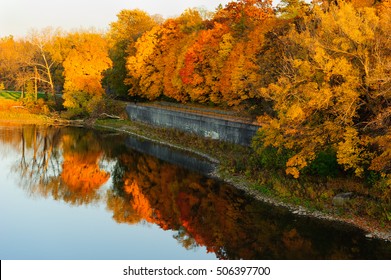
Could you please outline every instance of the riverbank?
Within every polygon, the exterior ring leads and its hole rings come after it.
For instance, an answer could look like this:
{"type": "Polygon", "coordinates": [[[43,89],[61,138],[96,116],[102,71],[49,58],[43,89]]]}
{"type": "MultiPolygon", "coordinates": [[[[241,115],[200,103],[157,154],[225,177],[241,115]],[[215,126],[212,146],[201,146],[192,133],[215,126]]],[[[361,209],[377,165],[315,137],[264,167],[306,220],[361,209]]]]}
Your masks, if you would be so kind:
{"type": "Polygon", "coordinates": [[[16,124],[59,125],[86,126],[120,131],[176,149],[184,150],[203,158],[215,164],[216,170],[211,176],[230,183],[261,201],[287,208],[296,215],[302,215],[351,224],[360,228],[367,232],[367,238],[376,238],[391,241],[391,224],[378,216],[380,209],[377,202],[360,195],[338,206],[333,203],[333,198],[345,190],[340,186],[347,186],[359,190],[363,188],[362,183],[351,178],[337,178],[324,180],[317,178],[302,178],[298,180],[289,178],[275,170],[258,170],[254,172],[246,168],[253,158],[253,152],[251,148],[204,138],[175,130],[149,126],[145,124],[122,120],[74,121],[70,121],[59,118],[57,114],[45,115],[39,115],[30,113],[25,109],[16,104],[12,104],[12,106],[0,111],[0,123],[12,125],[16,124]]]}
{"type": "Polygon", "coordinates": [[[21,102],[13,100],[6,99],[0,98],[0,121],[4,123],[37,124],[44,124],[50,121],[47,116],[39,115],[30,113],[23,105],[21,102]]]}
{"type": "Polygon", "coordinates": [[[261,181],[258,174],[251,174],[244,169],[240,170],[241,161],[250,160],[252,152],[251,148],[204,138],[174,130],[151,126],[141,123],[132,122],[124,120],[100,120],[95,123],[94,128],[109,129],[123,132],[176,149],[184,150],[206,159],[216,165],[216,170],[211,176],[229,183],[253,196],[259,200],[273,205],[287,208],[296,215],[309,216],[321,219],[350,224],[360,228],[365,231],[368,238],[376,238],[391,241],[391,225],[375,216],[363,213],[373,207],[374,202],[370,200],[366,201],[364,196],[354,197],[345,203],[336,205],[334,198],[339,192],[329,190],[333,185],[356,184],[356,189],[362,183],[356,180],[352,182],[350,178],[339,178],[323,181],[316,178],[307,178],[299,180],[291,179],[276,171],[263,171],[261,181]]]}
{"type": "Polygon", "coordinates": [[[54,112],[50,112],[49,109],[42,109],[40,105],[38,104],[40,108],[37,110],[34,108],[29,108],[24,105],[21,101],[10,99],[0,98],[0,123],[5,124],[9,124],[22,125],[26,124],[47,125],[65,125],[80,126],[85,125],[84,120],[69,120],[62,118],[58,113],[54,112]]]}

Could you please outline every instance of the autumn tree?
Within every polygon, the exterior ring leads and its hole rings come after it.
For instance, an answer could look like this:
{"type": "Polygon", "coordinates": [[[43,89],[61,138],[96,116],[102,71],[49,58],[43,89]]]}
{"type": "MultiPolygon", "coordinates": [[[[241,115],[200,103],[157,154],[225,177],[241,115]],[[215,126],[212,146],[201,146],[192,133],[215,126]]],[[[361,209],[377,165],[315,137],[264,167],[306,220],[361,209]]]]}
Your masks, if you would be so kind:
{"type": "Polygon", "coordinates": [[[3,84],[4,88],[8,88],[8,89],[12,88],[15,83],[14,79],[14,74],[18,69],[18,65],[16,62],[15,56],[17,53],[16,48],[16,44],[13,37],[5,37],[0,39],[0,82],[3,84]]]}
{"type": "MultiPolygon", "coordinates": [[[[391,186],[391,134],[391,80],[391,1],[382,1],[377,7],[376,6],[379,19],[378,29],[375,34],[375,45],[372,56],[371,74],[368,78],[368,82],[370,89],[372,89],[370,96],[367,98],[368,106],[371,110],[366,109],[372,113],[366,128],[373,136],[370,142],[375,145],[377,149],[369,169],[379,172],[384,175],[387,174],[387,185],[391,186]]],[[[391,197],[391,191],[388,187],[388,197],[391,197]]]]}
{"type": "Polygon", "coordinates": [[[65,82],[64,85],[64,106],[75,111],[77,113],[91,113],[95,104],[102,96],[105,92],[101,83],[104,71],[111,67],[112,63],[108,55],[108,46],[106,38],[100,33],[81,31],[69,34],[64,39],[64,43],[65,47],[62,53],[65,82]]]}
{"type": "Polygon", "coordinates": [[[179,77],[179,69],[183,56],[184,49],[193,38],[193,34],[198,32],[203,26],[202,19],[196,10],[186,10],[178,19],[168,19],[163,25],[154,27],[151,31],[147,32],[137,41],[136,46],[137,50],[135,56],[129,57],[127,63],[129,73],[128,83],[139,86],[131,89],[130,94],[135,95],[139,94],[141,96],[153,100],[163,95],[182,101],[187,99],[182,90],[182,83],[179,77]]]}
{"type": "Polygon", "coordinates": [[[14,89],[16,90],[23,89],[27,81],[34,79],[36,76],[34,72],[33,62],[34,60],[34,51],[31,45],[28,41],[22,40],[15,40],[12,36],[0,39],[0,78],[3,83],[7,89],[14,89]]]}
{"type": "Polygon", "coordinates": [[[128,78],[126,83],[132,86],[129,92],[130,96],[139,96],[153,100],[159,97],[162,93],[162,77],[163,73],[162,70],[156,62],[156,59],[159,54],[159,40],[162,30],[162,26],[155,26],[152,30],[148,31],[137,41],[135,46],[137,50],[135,56],[130,56],[128,57],[126,66],[128,70],[128,78]]]}
{"type": "Polygon", "coordinates": [[[274,28],[274,19],[268,19],[263,22],[262,26],[256,28],[248,34],[248,39],[240,41],[233,45],[222,70],[222,74],[219,86],[222,96],[221,100],[232,106],[237,106],[251,100],[255,100],[256,103],[262,97],[260,93],[261,88],[267,85],[268,80],[263,74],[267,71],[273,71],[270,68],[262,69],[258,57],[262,57],[264,50],[265,38],[265,34],[274,28]]]}
{"type": "Polygon", "coordinates": [[[41,84],[47,85],[53,99],[55,95],[55,84],[54,73],[59,64],[60,63],[53,58],[58,50],[55,45],[55,42],[61,34],[59,30],[55,30],[49,27],[39,31],[37,30],[31,30],[29,37],[29,41],[33,48],[34,53],[34,57],[32,61],[31,60],[32,67],[36,68],[38,76],[37,78],[41,84]]]}
{"type": "Polygon", "coordinates": [[[256,57],[262,47],[263,34],[269,29],[260,26],[270,26],[268,20],[274,17],[270,4],[266,1],[241,1],[237,3],[231,3],[218,11],[212,19],[204,20],[196,9],[188,9],[179,18],[167,20],[164,24],[144,34],[138,41],[136,45],[137,53],[128,59],[127,65],[129,72],[128,83],[139,86],[131,89],[131,94],[136,95],[138,94],[152,100],[164,96],[183,102],[190,100],[196,102],[212,102],[217,104],[226,103],[230,105],[236,105],[244,100],[254,97],[257,93],[255,82],[261,79],[257,73],[256,57]],[[239,40],[241,44],[235,52],[241,57],[237,67],[237,57],[229,55],[239,40]],[[225,82],[220,83],[221,77],[225,77],[225,82]],[[228,59],[231,64],[225,64],[228,59]],[[222,96],[221,90],[226,91],[222,96]],[[237,73],[230,73],[236,70],[237,73]]]}
{"type": "Polygon", "coordinates": [[[110,93],[121,98],[125,98],[130,90],[131,84],[125,84],[124,82],[127,76],[126,63],[127,57],[135,55],[135,43],[139,37],[147,31],[148,31],[157,24],[155,20],[145,12],[137,9],[135,10],[122,10],[117,16],[117,21],[110,24],[110,29],[108,34],[110,45],[109,56],[113,62],[112,67],[105,72],[105,77],[104,82],[110,93]]]}
{"type": "Polygon", "coordinates": [[[263,36],[272,25],[274,14],[268,1],[241,1],[229,3],[225,8],[219,9],[212,21],[214,23],[206,30],[200,32],[196,41],[187,51],[184,66],[181,70],[182,81],[186,84],[188,93],[194,101],[203,102],[210,101],[217,104],[227,104],[231,106],[237,106],[245,100],[257,97],[259,84],[261,80],[256,59],[262,48],[263,36]]]}
{"type": "Polygon", "coordinates": [[[205,29],[205,22],[202,17],[199,9],[186,9],[179,17],[175,19],[168,20],[164,26],[164,42],[165,40],[164,51],[165,55],[162,57],[165,68],[163,79],[164,87],[164,95],[181,102],[185,102],[189,100],[190,96],[183,81],[181,73],[183,67],[184,67],[187,51],[197,39],[199,32],[205,29]]]}
{"type": "Polygon", "coordinates": [[[379,65],[375,58],[379,56],[376,37],[379,31],[379,17],[374,8],[356,8],[350,3],[339,1],[337,4],[331,4],[326,9],[315,5],[311,13],[305,16],[299,21],[294,21],[288,34],[281,38],[287,46],[284,56],[285,61],[280,70],[281,74],[277,82],[271,84],[262,92],[263,96],[273,101],[276,115],[271,115],[260,118],[264,135],[264,145],[293,150],[294,154],[287,162],[287,173],[297,177],[304,168],[317,156],[318,152],[331,147],[336,151],[338,163],[348,170],[352,170],[357,176],[361,176],[374,158],[370,147],[371,139],[365,125],[374,113],[374,108],[382,108],[382,101],[373,97],[378,92],[372,80],[379,65]]]}
{"type": "Polygon", "coordinates": [[[283,0],[277,5],[277,9],[279,17],[279,18],[284,19],[300,18],[304,16],[304,13],[309,10],[307,9],[308,5],[305,1],[301,0],[283,0]]]}
{"type": "Polygon", "coordinates": [[[225,9],[219,11],[215,19],[230,26],[230,33],[225,35],[220,46],[224,49],[219,50],[219,55],[223,54],[224,60],[221,70],[221,75],[219,83],[219,89],[221,93],[221,101],[231,106],[237,106],[250,100],[259,98],[259,88],[264,85],[265,80],[262,74],[262,70],[258,62],[258,57],[263,57],[264,41],[265,34],[271,31],[275,23],[275,15],[268,1],[240,1],[237,3],[229,3],[225,9]]]}
{"type": "Polygon", "coordinates": [[[262,21],[274,13],[272,7],[272,1],[268,0],[241,0],[237,1],[233,1],[228,3],[223,9],[219,9],[215,15],[214,19],[231,27],[237,37],[243,37],[247,35],[247,33],[254,29],[255,26],[258,22],[262,21]]]}
{"type": "Polygon", "coordinates": [[[219,60],[225,56],[225,54],[219,55],[220,45],[221,39],[229,32],[229,28],[222,24],[216,22],[211,29],[200,31],[193,45],[188,48],[184,58],[184,63],[182,69],[180,69],[180,75],[186,91],[192,101],[202,102],[211,101],[216,103],[220,103],[220,98],[218,86],[222,65],[219,60]]]}
{"type": "Polygon", "coordinates": [[[1,45],[1,64],[0,68],[2,72],[2,76],[8,88],[23,89],[28,82],[32,81],[34,85],[35,96],[39,90],[51,93],[53,97],[55,93],[55,81],[54,74],[60,63],[53,59],[53,54],[57,51],[54,46],[55,41],[60,34],[49,27],[40,31],[32,30],[26,40],[15,40],[11,37],[2,39],[1,45]]]}

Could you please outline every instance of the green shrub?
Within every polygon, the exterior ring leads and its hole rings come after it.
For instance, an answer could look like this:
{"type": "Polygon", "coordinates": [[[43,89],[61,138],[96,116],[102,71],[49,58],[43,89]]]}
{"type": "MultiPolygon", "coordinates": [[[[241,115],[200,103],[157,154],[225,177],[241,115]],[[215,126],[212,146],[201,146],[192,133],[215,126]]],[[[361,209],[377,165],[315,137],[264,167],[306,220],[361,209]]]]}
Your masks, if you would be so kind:
{"type": "Polygon", "coordinates": [[[92,117],[90,118],[98,118],[104,113],[111,115],[122,116],[125,114],[125,103],[118,101],[112,99],[106,95],[101,96],[99,95],[93,95],[83,92],[67,92],[63,94],[64,103],[63,104],[65,108],[67,108],[68,113],[64,114],[68,118],[72,119],[77,118],[92,117]]]}
{"type": "Polygon", "coordinates": [[[389,179],[385,178],[380,178],[376,181],[372,187],[370,192],[371,196],[386,203],[391,207],[391,187],[389,179]]]}
{"type": "Polygon", "coordinates": [[[288,159],[292,156],[292,152],[284,148],[277,148],[270,146],[265,147],[263,144],[263,140],[264,136],[262,132],[258,132],[254,138],[252,144],[252,146],[255,152],[254,164],[258,165],[263,168],[272,169],[285,170],[288,159]]]}
{"type": "Polygon", "coordinates": [[[25,97],[24,99],[28,102],[32,102],[36,100],[35,88],[34,85],[33,81],[28,81],[26,84],[25,93],[25,97]]]}
{"type": "Polygon", "coordinates": [[[47,115],[49,114],[51,110],[50,109],[53,104],[52,103],[52,102],[45,101],[45,100],[41,98],[36,100],[27,97],[22,100],[24,107],[27,108],[30,113],[35,114],[42,114],[47,115]]]}
{"type": "Polygon", "coordinates": [[[381,180],[382,179],[381,174],[380,174],[377,172],[370,170],[372,171],[366,171],[365,174],[365,180],[368,185],[372,186],[372,187],[377,185],[381,180]]]}
{"type": "Polygon", "coordinates": [[[320,152],[319,152],[314,160],[303,170],[303,174],[309,174],[318,176],[323,177],[336,177],[340,171],[340,167],[337,161],[336,152],[331,148],[328,149],[320,152]]]}
{"type": "Polygon", "coordinates": [[[286,167],[286,163],[287,161],[290,157],[289,153],[290,152],[285,149],[279,149],[272,147],[268,147],[264,148],[260,154],[258,154],[258,161],[261,166],[265,168],[279,169],[284,170],[286,167]]]}
{"type": "Polygon", "coordinates": [[[63,104],[65,108],[71,112],[72,118],[77,117],[86,117],[90,115],[95,109],[98,104],[101,97],[100,95],[95,96],[88,93],[83,92],[65,92],[63,95],[64,102],[63,104]]]}

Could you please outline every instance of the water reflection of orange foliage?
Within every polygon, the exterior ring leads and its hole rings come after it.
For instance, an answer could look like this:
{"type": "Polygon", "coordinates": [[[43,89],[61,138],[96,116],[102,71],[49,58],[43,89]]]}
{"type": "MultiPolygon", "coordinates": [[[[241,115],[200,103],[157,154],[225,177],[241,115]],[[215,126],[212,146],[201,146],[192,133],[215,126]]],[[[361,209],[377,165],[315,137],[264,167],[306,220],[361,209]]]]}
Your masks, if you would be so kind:
{"type": "Polygon", "coordinates": [[[287,250],[287,253],[297,257],[297,256],[301,256],[301,258],[305,258],[305,256],[309,254],[308,253],[312,251],[312,245],[310,240],[307,240],[301,237],[299,233],[298,233],[296,229],[292,229],[283,233],[282,240],[283,244],[287,250]]]}
{"type": "MultiPolygon", "coordinates": [[[[110,175],[99,167],[99,163],[102,153],[96,146],[96,149],[74,150],[73,149],[77,140],[72,137],[72,135],[63,135],[63,160],[61,178],[71,192],[76,193],[81,196],[93,193],[109,179],[110,175]]],[[[94,142],[91,142],[89,147],[94,147],[94,142]]]]}
{"type": "MultiPolygon", "coordinates": [[[[132,167],[125,173],[123,189],[126,195],[125,199],[133,209],[137,217],[148,222],[158,224],[163,230],[171,229],[177,225],[172,225],[171,221],[177,219],[172,219],[172,196],[171,192],[167,187],[170,180],[175,174],[175,170],[161,170],[159,163],[154,157],[141,157],[135,158],[128,155],[121,155],[121,161],[125,166],[132,167]],[[158,185],[167,189],[154,188],[157,184],[158,185]],[[151,194],[148,192],[152,192],[152,196],[157,198],[151,201],[151,194]],[[163,208],[155,204],[164,203],[163,208]],[[148,191],[144,192],[147,187],[148,191]]],[[[128,216],[129,222],[134,219],[134,216],[128,216]]],[[[119,215],[114,213],[114,217],[119,215]]]]}
{"type": "Polygon", "coordinates": [[[126,193],[131,195],[132,199],[130,203],[132,207],[137,214],[138,216],[142,218],[148,222],[154,222],[152,218],[153,214],[153,209],[152,209],[148,199],[147,199],[141,191],[136,181],[131,181],[127,179],[125,182],[124,189],[126,193]]]}
{"type": "MultiPolygon", "coordinates": [[[[222,187],[215,181],[194,173],[190,173],[179,167],[162,162],[150,156],[133,153],[121,156],[120,160],[126,168],[123,179],[124,201],[128,201],[137,216],[148,222],[157,224],[163,229],[179,230],[183,228],[187,236],[182,242],[187,242],[185,247],[193,247],[188,245],[189,239],[198,246],[205,246],[208,252],[214,252],[221,258],[226,258],[226,245],[230,243],[235,249],[235,254],[239,254],[243,258],[253,258],[259,251],[257,242],[253,242],[254,248],[240,245],[245,241],[249,240],[251,235],[262,233],[263,237],[272,236],[276,225],[270,224],[264,225],[260,223],[255,226],[255,230],[249,230],[249,225],[254,226],[253,216],[246,216],[244,207],[246,201],[230,191],[222,187]]],[[[108,207],[115,211],[121,211],[120,207],[108,207]]],[[[128,216],[129,220],[133,220],[134,216],[128,216]]],[[[114,213],[115,217],[122,215],[118,213],[114,213]]]]}
{"type": "Polygon", "coordinates": [[[106,172],[101,170],[96,162],[99,158],[94,155],[88,155],[95,159],[95,162],[89,162],[81,161],[81,159],[77,158],[77,154],[74,155],[67,155],[64,159],[63,166],[63,170],[61,176],[64,183],[68,186],[70,190],[79,192],[80,193],[88,193],[97,189],[109,179],[109,174],[106,172]]]}
{"type": "Polygon", "coordinates": [[[33,148],[39,148],[37,147],[33,147],[35,143],[39,142],[40,139],[44,138],[46,134],[53,134],[54,129],[46,127],[43,128],[38,131],[37,126],[23,126],[23,124],[11,123],[7,123],[2,120],[0,123],[0,130],[1,128],[0,136],[0,143],[3,145],[7,145],[11,149],[19,152],[24,148],[28,149],[33,148]]]}
{"type": "MultiPolygon", "coordinates": [[[[322,226],[311,226],[307,219],[299,223],[298,218],[279,208],[274,209],[244,196],[240,191],[225,184],[161,161],[151,156],[141,154],[133,151],[111,150],[104,155],[110,158],[119,153],[113,173],[113,188],[108,191],[107,200],[107,208],[112,211],[114,220],[120,223],[134,224],[143,221],[156,224],[163,229],[175,231],[174,238],[188,250],[203,245],[208,252],[214,252],[219,259],[350,259],[367,256],[367,248],[359,238],[352,239],[339,232],[334,232],[334,236],[328,236],[333,232],[322,226]]],[[[29,127],[21,129],[0,129],[0,142],[26,151],[16,170],[20,173],[20,177],[37,177],[38,181],[26,189],[45,197],[51,196],[55,199],[78,205],[94,202],[101,198],[98,188],[109,179],[109,174],[98,167],[105,147],[96,135],[90,131],[73,129],[53,129],[29,127]]],[[[385,252],[384,256],[388,256],[387,248],[380,252],[385,252]]],[[[383,255],[372,255],[377,258],[383,255]]]]}
{"type": "MultiPolygon", "coordinates": [[[[178,196],[177,203],[181,213],[180,218],[182,224],[186,231],[194,240],[199,245],[203,246],[207,245],[207,240],[205,240],[205,237],[194,222],[194,211],[192,211],[200,202],[198,198],[188,194],[180,192],[178,196]]],[[[214,252],[215,250],[214,246],[210,246],[206,248],[208,252],[214,252]]]]}
{"type": "Polygon", "coordinates": [[[100,160],[103,154],[101,146],[95,134],[91,131],[74,129],[50,127],[48,126],[19,126],[21,127],[12,126],[9,130],[7,126],[2,124],[0,127],[0,147],[6,151],[16,150],[20,155],[20,160],[13,166],[13,170],[17,172],[20,178],[20,185],[32,193],[41,195],[45,197],[51,196],[56,200],[60,199],[68,203],[75,204],[84,204],[100,200],[100,195],[97,191],[101,185],[108,181],[110,175],[99,167],[100,160]]]}
{"type": "Polygon", "coordinates": [[[138,215],[134,209],[132,204],[127,200],[126,200],[122,197],[116,195],[111,191],[108,192],[107,201],[107,208],[113,212],[113,218],[116,222],[120,223],[135,224],[140,222],[142,218],[138,215]]]}
{"type": "MultiPolygon", "coordinates": [[[[119,157],[119,166],[121,166],[121,183],[116,186],[116,194],[112,193],[108,198],[108,208],[114,212],[114,219],[118,222],[135,223],[141,220],[156,224],[165,230],[170,229],[178,232],[174,237],[186,248],[193,248],[199,246],[205,246],[207,251],[215,253],[219,259],[303,259],[352,258],[351,247],[330,246],[324,235],[323,228],[317,229],[316,238],[307,236],[309,230],[315,231],[306,223],[298,224],[291,215],[283,209],[270,209],[270,206],[258,203],[252,199],[244,196],[241,191],[214,180],[195,173],[189,172],[177,166],[165,163],[153,157],[129,151],[119,157]]],[[[341,235],[326,238],[336,238],[340,242],[341,235]]]]}

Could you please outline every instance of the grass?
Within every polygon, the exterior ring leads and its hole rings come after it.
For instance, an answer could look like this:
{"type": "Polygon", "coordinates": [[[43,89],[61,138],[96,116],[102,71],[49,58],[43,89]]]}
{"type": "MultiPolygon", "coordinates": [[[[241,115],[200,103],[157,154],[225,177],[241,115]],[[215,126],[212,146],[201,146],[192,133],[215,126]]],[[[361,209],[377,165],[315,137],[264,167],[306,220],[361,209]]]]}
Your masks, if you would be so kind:
{"type": "MultiPolygon", "coordinates": [[[[0,98],[16,101],[20,99],[22,94],[20,91],[12,91],[2,90],[4,91],[0,91],[0,98]]],[[[46,97],[45,93],[38,92],[38,98],[45,99],[43,98],[47,98],[46,97]]]]}
{"type": "Polygon", "coordinates": [[[10,91],[0,91],[0,98],[3,98],[9,100],[18,100],[20,98],[21,94],[20,92],[10,91]]]}

